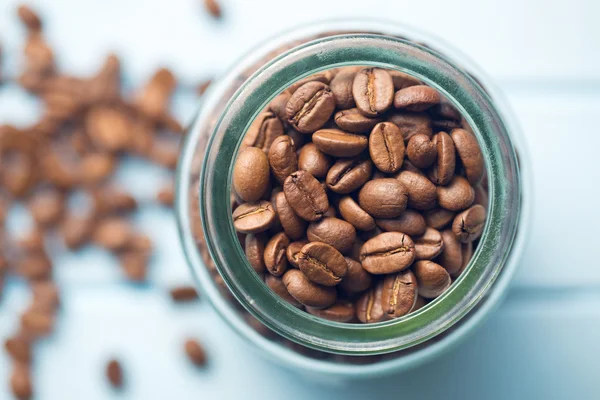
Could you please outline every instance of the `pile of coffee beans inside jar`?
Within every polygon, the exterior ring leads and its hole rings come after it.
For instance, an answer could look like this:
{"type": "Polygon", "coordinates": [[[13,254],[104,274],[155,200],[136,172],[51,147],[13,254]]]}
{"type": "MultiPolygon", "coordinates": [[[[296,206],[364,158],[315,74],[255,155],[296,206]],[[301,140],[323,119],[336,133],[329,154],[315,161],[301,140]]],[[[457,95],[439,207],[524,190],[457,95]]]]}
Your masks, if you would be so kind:
{"type": "Polygon", "coordinates": [[[291,86],[276,97],[256,119],[246,133],[233,170],[233,222],[250,265],[276,294],[291,304],[319,317],[340,322],[373,323],[403,316],[420,308],[446,291],[467,266],[485,225],[487,201],[486,173],[483,156],[475,136],[458,110],[435,89],[402,72],[370,67],[345,67],[315,74],[291,86]]]}

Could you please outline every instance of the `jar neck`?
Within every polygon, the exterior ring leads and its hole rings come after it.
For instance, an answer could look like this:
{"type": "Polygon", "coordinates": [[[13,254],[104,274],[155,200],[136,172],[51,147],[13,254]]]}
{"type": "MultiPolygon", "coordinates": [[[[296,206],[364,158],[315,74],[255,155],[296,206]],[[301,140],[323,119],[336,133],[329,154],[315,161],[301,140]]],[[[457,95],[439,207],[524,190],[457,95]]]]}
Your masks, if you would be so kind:
{"type": "Polygon", "coordinates": [[[436,52],[401,39],[379,35],[351,34],[323,38],[299,46],[275,58],[251,76],[232,97],[218,120],[208,145],[200,180],[199,207],[208,248],[219,272],[237,300],[260,321],[284,337],[309,347],[328,352],[356,355],[386,353],[414,346],[448,329],[468,312],[488,290],[506,262],[512,248],[520,212],[520,177],[515,153],[505,124],[485,91],[464,71],[436,52]],[[239,243],[232,223],[230,201],[232,169],[245,132],[254,119],[273,98],[292,83],[320,71],[350,65],[365,65],[398,70],[412,75],[441,92],[463,115],[480,143],[488,172],[490,200],[487,223],[476,252],[468,268],[448,291],[424,308],[399,319],[375,324],[361,325],[337,323],[318,318],[293,307],[274,294],[252,270],[239,243]]]}

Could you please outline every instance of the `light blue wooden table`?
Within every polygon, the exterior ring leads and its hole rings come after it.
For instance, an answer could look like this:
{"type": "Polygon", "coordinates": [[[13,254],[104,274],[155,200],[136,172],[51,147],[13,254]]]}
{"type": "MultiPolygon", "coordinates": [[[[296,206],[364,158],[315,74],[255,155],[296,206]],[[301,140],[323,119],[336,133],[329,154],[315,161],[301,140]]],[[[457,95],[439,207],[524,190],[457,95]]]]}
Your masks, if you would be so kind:
{"type": "MultiPolygon", "coordinates": [[[[600,344],[600,267],[595,240],[600,218],[598,209],[600,84],[600,3],[594,0],[549,1],[518,0],[342,1],[304,0],[298,3],[269,0],[244,1],[222,0],[225,16],[223,23],[212,22],[202,11],[200,0],[31,0],[46,17],[47,37],[56,44],[61,66],[74,73],[91,73],[111,49],[123,55],[126,74],[133,84],[141,83],[158,65],[169,65],[188,85],[223,69],[258,41],[295,24],[336,17],[382,17],[414,25],[438,35],[464,51],[487,71],[504,91],[526,134],[534,176],[534,207],[531,233],[518,274],[505,304],[470,340],[436,361],[399,376],[379,381],[330,384],[310,382],[262,359],[233,334],[205,303],[176,308],[166,297],[166,287],[189,280],[186,264],[178,243],[173,214],[153,205],[143,206],[135,222],[150,233],[159,249],[152,263],[149,286],[141,290],[125,284],[113,259],[95,249],[55,259],[57,278],[63,288],[64,305],[56,334],[40,346],[35,366],[36,388],[40,399],[200,399],[319,398],[342,399],[388,398],[527,399],[600,398],[600,344]],[[102,379],[105,360],[113,354],[121,356],[127,369],[128,390],[115,396],[102,379]],[[180,342],[189,335],[198,336],[209,348],[211,367],[204,371],[195,370],[185,361],[180,342]]],[[[161,170],[139,177],[146,164],[129,162],[120,169],[117,180],[127,185],[141,202],[149,202],[168,175],[161,170]]],[[[26,126],[40,109],[22,93],[13,88],[0,92],[0,121],[26,126]]],[[[0,306],[0,338],[12,333],[18,313],[27,304],[27,287],[12,281],[0,306]]],[[[17,53],[24,36],[14,17],[15,0],[0,0],[0,39],[8,56],[17,53]]],[[[10,363],[3,352],[0,356],[0,399],[10,399],[6,382],[10,363]]],[[[176,113],[184,119],[194,114],[187,92],[175,100],[176,113]]],[[[8,57],[4,66],[15,72],[17,59],[8,57]]],[[[17,209],[11,220],[12,227],[23,224],[17,209]]]]}

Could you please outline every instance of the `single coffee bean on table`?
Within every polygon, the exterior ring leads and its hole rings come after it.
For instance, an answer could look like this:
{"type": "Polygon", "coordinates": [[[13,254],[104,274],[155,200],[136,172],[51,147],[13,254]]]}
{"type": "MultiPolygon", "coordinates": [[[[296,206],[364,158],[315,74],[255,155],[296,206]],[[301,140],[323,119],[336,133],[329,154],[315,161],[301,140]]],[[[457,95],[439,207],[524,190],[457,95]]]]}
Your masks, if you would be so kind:
{"type": "Polygon", "coordinates": [[[402,317],[423,307],[445,292],[468,266],[485,227],[488,197],[485,160],[476,136],[456,107],[436,90],[404,72],[364,66],[351,66],[317,73],[293,84],[281,93],[259,114],[246,133],[234,166],[232,181],[232,217],[249,265],[273,292],[286,303],[322,319],[346,323],[373,323],[402,317]]]}

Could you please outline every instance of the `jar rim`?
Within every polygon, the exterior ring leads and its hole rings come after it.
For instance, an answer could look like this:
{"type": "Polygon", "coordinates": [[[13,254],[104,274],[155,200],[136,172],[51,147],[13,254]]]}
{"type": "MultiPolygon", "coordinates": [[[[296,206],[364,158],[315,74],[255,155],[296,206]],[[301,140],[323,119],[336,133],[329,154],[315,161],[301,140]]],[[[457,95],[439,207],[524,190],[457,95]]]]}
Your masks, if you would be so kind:
{"type": "MultiPolygon", "coordinates": [[[[255,73],[236,93],[221,116],[209,145],[201,180],[200,204],[208,246],[222,276],[240,302],[263,323],[289,339],[320,350],[356,355],[384,353],[414,346],[447,329],[465,315],[487,291],[509,256],[513,242],[520,211],[520,187],[518,167],[506,127],[487,95],[469,76],[439,55],[432,51],[403,40],[380,35],[352,34],[318,39],[300,46],[276,58],[255,73]],[[506,160],[486,154],[486,163],[498,163],[490,179],[491,198],[490,215],[495,215],[500,226],[495,225],[491,232],[503,239],[507,250],[495,264],[493,272],[477,264],[477,260],[490,260],[491,254],[481,256],[484,239],[489,238],[490,226],[494,218],[489,218],[479,247],[468,270],[441,299],[424,309],[400,319],[370,325],[344,324],[323,320],[289,306],[274,295],[254,273],[247,262],[240,246],[224,249],[216,247],[227,236],[230,243],[238,243],[232,227],[230,209],[223,207],[223,198],[228,200],[231,187],[231,169],[223,168],[223,161],[234,160],[242,138],[240,126],[246,127],[270,100],[282,89],[288,86],[290,76],[295,81],[318,71],[352,63],[356,65],[374,65],[408,72],[441,91],[468,118],[479,141],[483,139],[493,140],[501,136],[507,140],[492,147],[498,153],[498,146],[507,146],[512,152],[512,159],[506,160]],[[436,309],[443,314],[449,310],[439,306],[452,295],[465,297],[464,281],[476,271],[478,276],[488,271],[487,279],[471,299],[451,321],[426,334],[400,344],[396,339],[400,336],[407,338],[406,330],[398,330],[398,326],[406,326],[408,321],[432,322],[431,311],[436,309]],[[313,326],[323,325],[329,339],[323,340],[318,335],[308,336],[304,330],[297,329],[298,321],[313,326]],[[253,285],[252,291],[263,288],[260,302],[248,294],[248,289],[241,290],[240,282],[253,285]],[[221,134],[230,138],[237,135],[233,143],[215,143],[215,138],[221,134]],[[267,314],[257,305],[265,299],[273,304],[267,314]],[[456,102],[456,98],[466,97],[477,95],[478,105],[468,101],[456,102]],[[346,340],[339,342],[340,330],[353,332],[346,340]],[[372,338],[377,338],[377,345],[365,343],[365,331],[372,338]],[[219,188],[209,183],[211,179],[227,184],[219,188]],[[331,41],[337,41],[337,48],[326,48],[331,41]],[[504,185],[493,184],[498,177],[504,179],[504,185]],[[287,329],[281,329],[282,318],[288,322],[287,329]],[[244,116],[235,122],[226,118],[244,116]],[[309,58],[313,68],[305,69],[309,58]],[[427,63],[414,55],[426,56],[427,63]],[[508,172],[503,164],[503,160],[508,162],[508,172]],[[462,88],[454,77],[461,78],[462,88]],[[350,47],[352,62],[348,62],[350,47]],[[226,269],[227,265],[239,267],[226,269]],[[507,225],[513,225],[505,229],[499,229],[507,225]],[[415,58],[407,60],[408,54],[415,58]],[[337,333],[329,332],[333,327],[337,333]]],[[[489,152],[488,146],[484,145],[481,150],[489,152]]]]}

